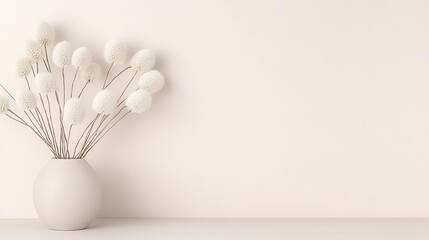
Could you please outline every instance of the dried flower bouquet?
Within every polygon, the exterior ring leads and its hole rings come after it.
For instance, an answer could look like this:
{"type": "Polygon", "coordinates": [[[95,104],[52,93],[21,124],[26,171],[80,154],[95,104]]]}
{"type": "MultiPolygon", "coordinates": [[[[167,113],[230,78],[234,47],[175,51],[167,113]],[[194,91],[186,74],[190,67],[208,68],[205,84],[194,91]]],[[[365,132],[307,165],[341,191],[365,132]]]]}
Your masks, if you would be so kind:
{"type": "Polygon", "coordinates": [[[8,96],[0,96],[0,113],[4,114],[11,119],[27,127],[43,141],[55,157],[59,159],[77,159],[84,158],[103,137],[119,122],[131,113],[141,113],[150,108],[153,94],[161,90],[164,84],[164,77],[158,70],[152,70],[155,64],[155,55],[153,51],[148,49],[139,50],[131,59],[129,63],[116,76],[110,76],[113,68],[124,63],[127,56],[127,45],[112,39],[105,45],[104,58],[108,65],[108,69],[106,74],[103,78],[101,68],[98,64],[92,62],[91,52],[86,47],[81,47],[74,50],[71,44],[66,41],[59,42],[53,49],[51,58],[49,57],[48,48],[54,41],[55,31],[46,23],[40,23],[35,30],[35,40],[29,40],[25,47],[25,56],[16,62],[16,73],[26,86],[25,90],[18,91],[14,96],[1,82],[0,86],[8,96]],[[103,85],[93,99],[92,108],[95,113],[81,133],[73,132],[73,126],[84,123],[86,112],[85,105],[81,99],[88,85],[98,81],[103,85]],[[119,95],[108,89],[114,82],[119,82],[125,81],[124,88],[119,95]],[[125,98],[124,96],[130,88],[131,83],[139,76],[138,88],[125,98]],[[66,78],[65,68],[68,64],[74,66],[73,79],[66,78]],[[134,71],[131,79],[124,79],[127,71],[134,71]],[[83,80],[81,89],[77,89],[76,82],[79,79],[83,80]],[[19,110],[11,109],[10,100],[14,101],[19,110]],[[55,74],[52,67],[57,67],[60,74],[55,74]],[[34,84],[29,84],[32,79],[34,84]],[[71,141],[73,137],[75,141],[71,141]]]}

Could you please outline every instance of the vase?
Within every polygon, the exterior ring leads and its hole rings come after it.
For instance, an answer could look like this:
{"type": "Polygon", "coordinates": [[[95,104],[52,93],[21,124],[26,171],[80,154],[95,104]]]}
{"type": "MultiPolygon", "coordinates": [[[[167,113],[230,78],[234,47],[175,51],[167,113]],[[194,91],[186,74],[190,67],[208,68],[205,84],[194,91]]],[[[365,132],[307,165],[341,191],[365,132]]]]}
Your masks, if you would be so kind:
{"type": "Polygon", "coordinates": [[[40,218],[50,229],[57,230],[79,230],[87,228],[92,221],[97,216],[101,203],[101,188],[96,174],[92,168],[85,159],[51,159],[40,171],[35,180],[33,187],[33,200],[35,208],[40,218]]]}

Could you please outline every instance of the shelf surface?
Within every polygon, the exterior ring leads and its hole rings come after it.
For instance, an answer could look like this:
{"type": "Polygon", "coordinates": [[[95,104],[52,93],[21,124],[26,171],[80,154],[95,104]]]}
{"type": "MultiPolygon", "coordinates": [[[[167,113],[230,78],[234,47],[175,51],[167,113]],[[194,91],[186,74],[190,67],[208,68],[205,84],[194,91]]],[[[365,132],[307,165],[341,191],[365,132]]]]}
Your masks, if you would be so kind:
{"type": "Polygon", "coordinates": [[[88,229],[77,231],[55,231],[47,229],[39,219],[0,219],[0,239],[11,240],[17,239],[56,240],[68,239],[72,240],[101,239],[105,240],[122,239],[132,240],[136,239],[159,240],[215,240],[243,239],[250,240],[275,240],[279,239],[308,240],[334,240],[338,239],[345,240],[353,239],[360,240],[384,239],[395,240],[399,239],[412,240],[429,239],[429,219],[138,219],[116,218],[99,218],[94,221],[88,229]]]}

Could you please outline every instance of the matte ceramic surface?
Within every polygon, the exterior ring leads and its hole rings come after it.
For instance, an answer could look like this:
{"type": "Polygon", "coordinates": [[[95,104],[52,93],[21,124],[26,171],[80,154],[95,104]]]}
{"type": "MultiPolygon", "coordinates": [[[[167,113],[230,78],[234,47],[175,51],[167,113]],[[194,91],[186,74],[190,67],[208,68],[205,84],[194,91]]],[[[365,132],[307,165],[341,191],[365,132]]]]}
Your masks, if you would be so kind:
{"type": "Polygon", "coordinates": [[[85,229],[97,215],[101,204],[101,190],[97,176],[91,166],[83,159],[51,159],[41,170],[36,178],[33,188],[33,199],[36,210],[41,220],[50,228],[56,230],[74,230],[85,229]]]}

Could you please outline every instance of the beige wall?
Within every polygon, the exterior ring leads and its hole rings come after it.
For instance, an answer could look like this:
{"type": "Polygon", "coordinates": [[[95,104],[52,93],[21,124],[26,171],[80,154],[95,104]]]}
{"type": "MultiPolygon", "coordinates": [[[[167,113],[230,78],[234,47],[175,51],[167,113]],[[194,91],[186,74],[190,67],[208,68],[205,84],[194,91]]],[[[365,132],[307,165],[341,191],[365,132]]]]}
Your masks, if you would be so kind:
{"type": "MultiPolygon", "coordinates": [[[[55,1],[51,0],[31,1],[1,0],[0,5],[0,81],[14,90],[26,86],[14,77],[13,66],[26,39],[30,37],[34,24],[40,20],[49,21],[58,31],[58,40],[69,40],[73,45],[90,47],[100,60],[104,42],[115,37],[129,42],[131,52],[141,48],[153,48],[158,54],[157,69],[163,71],[168,82],[163,92],[155,97],[152,110],[143,115],[130,118],[108,136],[88,158],[107,188],[104,216],[172,217],[388,217],[392,216],[429,217],[429,1],[278,1],[274,0],[248,1],[235,0],[229,1],[166,0],[162,1],[55,1]]],[[[2,117],[0,121],[0,217],[35,217],[31,195],[33,178],[51,155],[29,131],[2,117]]]]}

